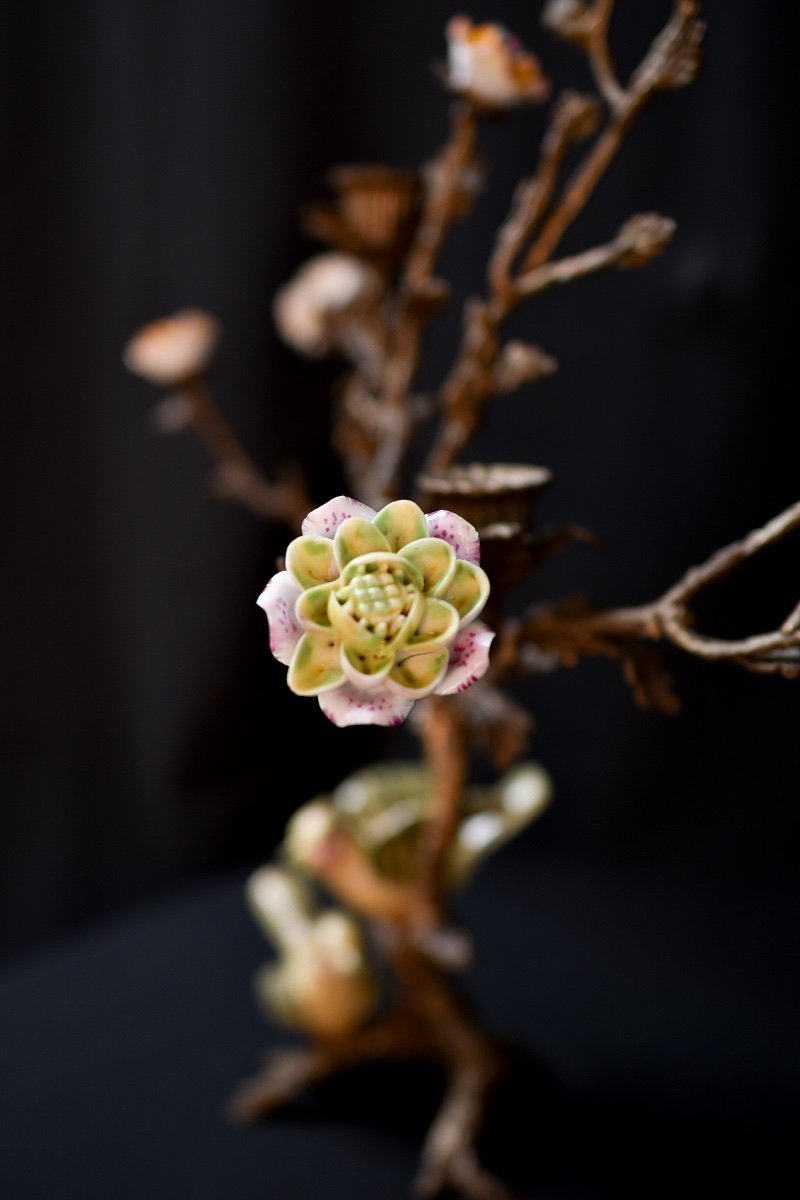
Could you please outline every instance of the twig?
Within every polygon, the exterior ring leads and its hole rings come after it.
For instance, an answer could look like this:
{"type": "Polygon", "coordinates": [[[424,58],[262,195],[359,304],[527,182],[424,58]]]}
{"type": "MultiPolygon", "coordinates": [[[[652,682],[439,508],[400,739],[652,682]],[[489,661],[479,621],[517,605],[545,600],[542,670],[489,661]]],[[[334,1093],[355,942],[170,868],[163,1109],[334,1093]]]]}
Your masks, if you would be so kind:
{"type": "Polygon", "coordinates": [[[542,265],[518,277],[514,285],[517,297],[526,298],[537,294],[556,284],[568,283],[576,279],[586,277],[612,267],[626,267],[643,265],[664,247],[674,231],[674,222],[655,214],[642,214],[627,221],[613,241],[564,259],[542,265]],[[645,257],[638,248],[649,232],[651,239],[652,250],[645,257]]]}
{"type": "Polygon", "coordinates": [[[359,482],[363,499],[380,506],[400,491],[400,474],[414,428],[415,414],[410,401],[410,392],[419,363],[422,329],[426,320],[436,308],[441,293],[433,276],[435,263],[448,229],[460,214],[459,199],[462,193],[464,172],[474,163],[477,123],[475,112],[468,103],[460,102],[453,105],[451,135],[429,173],[430,180],[417,228],[406,258],[405,266],[389,319],[390,337],[376,398],[378,435],[370,461],[359,482]]]}
{"type": "Polygon", "coordinates": [[[282,1048],[268,1058],[262,1070],[240,1084],[225,1106],[225,1115],[236,1124],[248,1124],[264,1118],[290,1103],[306,1090],[327,1077],[345,1063],[341,1058],[335,1059],[320,1046],[307,1046],[300,1048],[282,1048]]]}
{"type": "Polygon", "coordinates": [[[257,467],[216,404],[203,378],[199,378],[181,385],[169,398],[169,402],[181,404],[186,410],[186,424],[191,426],[215,463],[214,490],[218,497],[237,501],[259,517],[283,521],[293,528],[299,528],[303,518],[313,505],[298,471],[282,482],[271,483],[257,467]]]}
{"type": "MultiPolygon", "coordinates": [[[[678,583],[663,596],[663,603],[667,606],[680,607],[711,583],[721,580],[742,563],[769,546],[776,544],[800,526],[800,502],[791,505],[763,526],[756,529],[740,540],[717,551],[702,565],[689,569],[678,583]]],[[[795,609],[789,620],[793,619],[797,611],[795,609]]]]}
{"type": "Polygon", "coordinates": [[[457,708],[450,698],[433,696],[428,699],[421,734],[423,749],[433,782],[431,802],[422,840],[415,880],[418,899],[415,916],[418,926],[423,928],[441,925],[444,919],[444,868],[446,857],[460,822],[463,791],[466,780],[468,752],[465,726],[459,719],[457,708]]]}
{"type": "Polygon", "coordinates": [[[797,606],[785,621],[781,627],[782,632],[788,635],[798,631],[800,628],[800,602],[797,606]]]}
{"type": "Polygon", "coordinates": [[[521,298],[513,274],[514,264],[536,225],[545,213],[557,183],[559,170],[570,144],[593,131],[597,115],[597,105],[591,99],[566,91],[554,105],[535,176],[518,186],[509,217],[499,231],[487,270],[489,301],[471,301],[465,311],[462,343],[451,371],[441,389],[440,402],[443,415],[437,435],[426,462],[425,471],[438,471],[452,464],[472,437],[480,421],[484,401],[496,390],[494,370],[500,351],[499,329],[504,319],[521,298]]]}
{"type": "Polygon", "coordinates": [[[535,175],[519,184],[513,200],[510,214],[498,233],[487,271],[490,295],[500,304],[507,299],[514,263],[533,231],[545,212],[557,185],[559,171],[570,145],[593,132],[599,118],[599,109],[594,99],[566,90],[553,105],[549,125],[542,142],[539,161],[535,175]]]}
{"type": "Polygon", "coordinates": [[[304,1090],[341,1071],[371,1059],[431,1059],[443,1066],[448,1078],[446,1094],[426,1140],[416,1191],[433,1197],[449,1185],[469,1200],[512,1200],[509,1191],[480,1165],[474,1146],[481,1129],[488,1096],[506,1068],[505,1056],[486,1032],[448,979],[412,941],[396,936],[383,946],[394,970],[398,990],[395,1007],[386,1016],[356,1033],[301,1049],[281,1050],[269,1058],[260,1072],[237,1089],[226,1108],[229,1118],[241,1124],[263,1119],[298,1097],[304,1090]]]}
{"type": "Polygon", "coordinates": [[[775,544],[800,526],[800,503],[789,507],[764,526],[752,532],[743,539],[717,552],[701,566],[690,569],[682,579],[657,602],[658,619],[665,637],[689,653],[708,660],[730,660],[746,667],[771,670],[793,678],[800,675],[800,625],[797,606],[777,630],[736,640],[719,639],[696,633],[691,627],[687,606],[691,599],[711,584],[723,579],[742,563],[766,547],[775,544]]]}
{"type": "MultiPolygon", "coordinates": [[[[567,230],[582,210],[621,147],[633,123],[656,93],[665,88],[681,86],[692,80],[703,26],[697,19],[698,7],[694,0],[677,0],[668,23],[654,41],[627,88],[613,100],[610,120],[567,186],[563,195],[530,250],[525,262],[525,269],[530,270],[549,260],[567,230]]],[[[604,59],[609,63],[605,33],[613,4],[601,4],[596,7],[598,25],[589,42],[593,49],[589,57],[596,74],[605,75],[604,59]]]]}
{"type": "Polygon", "coordinates": [[[467,101],[458,101],[452,106],[451,115],[452,126],[450,138],[441,152],[431,172],[434,181],[429,190],[415,235],[407,256],[404,274],[406,285],[413,289],[425,284],[431,278],[437,257],[449,227],[458,215],[454,200],[463,187],[463,175],[474,159],[477,125],[476,113],[467,101]]]}
{"type": "Polygon", "coordinates": [[[569,603],[547,609],[534,610],[519,626],[507,626],[501,657],[507,669],[513,667],[517,655],[524,661],[524,646],[528,644],[555,655],[567,665],[576,662],[580,656],[598,654],[624,658],[625,646],[635,639],[666,640],[695,657],[711,661],[727,661],[758,673],[779,674],[787,678],[800,678],[800,604],[776,630],[739,639],[723,639],[699,633],[693,629],[689,602],[711,585],[721,581],[746,560],[800,528],[800,503],[793,505],[760,528],[712,555],[706,562],[687,571],[681,579],[655,602],[635,608],[595,612],[569,603]]]}
{"type": "MultiPolygon", "coordinates": [[[[519,230],[504,240],[501,254],[489,270],[495,291],[488,303],[474,301],[466,310],[464,335],[459,357],[442,391],[441,403],[444,416],[425,468],[429,472],[441,471],[451,465],[477,430],[486,400],[503,389],[497,369],[501,348],[500,327],[507,314],[521,301],[538,294],[557,284],[568,283],[613,267],[630,268],[643,266],[664,249],[674,230],[674,222],[657,214],[638,214],[625,223],[613,241],[553,263],[546,263],[512,279],[508,274],[508,254],[514,252],[524,220],[519,220],[519,230]]],[[[530,381],[543,377],[547,372],[527,376],[530,381]]],[[[526,208],[530,202],[524,196],[518,207],[526,208]]]]}
{"type": "Polygon", "coordinates": [[[482,1124],[487,1094],[497,1081],[498,1069],[493,1052],[476,1054],[474,1050],[470,1061],[454,1070],[439,1111],[429,1131],[423,1151],[421,1168],[414,1185],[416,1194],[426,1197],[438,1196],[445,1188],[452,1187],[469,1200],[512,1200],[512,1194],[506,1186],[482,1167],[475,1152],[474,1142],[482,1124]]]}
{"type": "Polygon", "coordinates": [[[465,310],[462,341],[453,366],[440,391],[441,421],[424,469],[439,472],[456,461],[480,425],[487,400],[496,393],[493,369],[501,348],[501,326],[515,305],[554,283],[569,281],[614,265],[642,265],[638,262],[625,263],[617,242],[546,267],[567,230],[581,212],[620,149],[637,118],[657,91],[689,83],[696,69],[703,28],[694,0],[677,0],[669,21],[650,47],[626,90],[618,85],[608,47],[607,32],[613,6],[610,0],[599,0],[582,19],[578,35],[568,34],[583,47],[610,111],[608,121],[547,216],[563,159],[570,142],[594,130],[598,106],[568,93],[555,104],[536,175],[519,187],[508,219],[500,231],[488,269],[488,299],[469,303],[465,310]],[[516,279],[513,264],[519,256],[523,260],[516,279]]]}
{"type": "Polygon", "coordinates": [[[614,6],[614,0],[596,0],[592,18],[587,33],[586,46],[592,71],[599,89],[612,111],[617,111],[624,106],[626,98],[625,90],[620,86],[614,69],[608,43],[608,30],[614,6]]]}
{"type": "Polygon", "coordinates": [[[422,1052],[421,1032],[416,1023],[400,1012],[348,1037],[297,1048],[281,1048],[269,1055],[260,1071],[237,1088],[226,1105],[225,1111],[229,1119],[240,1124],[248,1124],[264,1118],[291,1103],[302,1093],[333,1075],[365,1061],[374,1059],[411,1057],[422,1052]]]}

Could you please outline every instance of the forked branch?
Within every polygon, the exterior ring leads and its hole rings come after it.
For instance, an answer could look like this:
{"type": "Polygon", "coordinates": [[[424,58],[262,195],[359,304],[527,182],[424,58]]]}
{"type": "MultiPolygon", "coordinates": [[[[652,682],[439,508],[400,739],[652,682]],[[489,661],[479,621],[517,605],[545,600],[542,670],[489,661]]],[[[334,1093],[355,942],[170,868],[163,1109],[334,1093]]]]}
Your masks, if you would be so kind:
{"type": "Polygon", "coordinates": [[[208,383],[208,375],[221,333],[221,325],[215,317],[201,309],[185,309],[171,316],[153,320],[136,332],[126,345],[123,358],[127,368],[159,390],[162,395],[152,414],[153,428],[168,435],[187,429],[193,430],[213,461],[212,487],[218,498],[236,501],[260,518],[285,522],[292,528],[297,528],[311,505],[301,468],[295,467],[276,483],[270,482],[244,447],[215,401],[208,383]]]}
{"type": "Polygon", "coordinates": [[[211,485],[216,498],[237,502],[259,518],[284,522],[292,529],[299,529],[303,518],[313,508],[300,467],[295,466],[276,482],[271,482],[257,466],[238,438],[215,401],[205,381],[201,378],[186,383],[162,401],[155,413],[156,424],[163,429],[170,413],[182,415],[184,427],[193,429],[214,463],[211,485]]]}
{"type": "Polygon", "coordinates": [[[590,7],[584,18],[586,30],[584,37],[574,36],[568,15],[558,20],[558,11],[566,12],[575,6],[556,1],[549,6],[550,19],[544,18],[550,27],[587,50],[593,71],[610,106],[610,116],[605,128],[576,170],[528,253],[525,266],[532,269],[549,260],[568,229],[582,210],[622,146],[634,122],[654,96],[661,91],[685,86],[695,79],[700,64],[700,47],[705,27],[698,17],[699,6],[692,0],[676,0],[670,19],[654,40],[626,89],[620,89],[613,71],[607,36],[614,0],[600,0],[590,7]]]}
{"type": "Polygon", "coordinates": [[[512,669],[517,661],[524,666],[531,647],[540,653],[551,654],[568,666],[583,656],[602,655],[627,660],[638,642],[667,641],[693,656],[710,661],[726,661],[757,673],[774,674],[790,679],[800,678],[800,605],[796,606],[778,629],[737,639],[724,639],[696,631],[690,603],[711,585],[721,581],[744,562],[800,528],[800,503],[792,505],[762,527],[713,554],[705,563],[691,569],[654,603],[632,608],[596,612],[575,601],[535,609],[519,623],[506,626],[497,669],[502,672],[512,669]]]}
{"type": "MultiPolygon", "coordinates": [[[[359,473],[357,462],[345,464],[356,468],[349,473],[356,476],[363,499],[378,506],[395,497],[401,492],[401,472],[419,415],[410,395],[420,360],[423,325],[445,304],[450,291],[434,274],[437,257],[451,225],[464,213],[469,194],[464,181],[476,168],[475,155],[478,119],[470,103],[458,102],[452,106],[450,138],[427,171],[428,179],[421,212],[396,291],[386,299],[388,334],[384,359],[370,406],[372,446],[368,461],[359,473]]],[[[363,394],[368,381],[364,380],[354,390],[363,394]]]]}
{"type": "Polygon", "coordinates": [[[396,1007],[381,1019],[349,1035],[301,1048],[280,1049],[268,1058],[260,1071],[236,1090],[227,1107],[228,1116],[239,1123],[250,1124],[293,1102],[303,1091],[344,1070],[371,1059],[431,1060],[441,1065],[448,1079],[444,1097],[426,1140],[414,1191],[421,1196],[434,1197],[450,1188],[468,1200],[513,1200],[507,1188],[481,1165],[476,1149],[489,1096],[506,1067],[505,1055],[481,1027],[450,983],[414,945],[400,941],[388,947],[399,989],[396,1007]]]}
{"type": "Polygon", "coordinates": [[[566,92],[555,102],[536,174],[518,187],[508,219],[498,234],[487,272],[488,297],[466,305],[461,346],[439,394],[441,421],[425,469],[439,472],[455,462],[480,427],[487,402],[497,393],[494,368],[502,349],[502,324],[520,302],[557,283],[568,282],[612,266],[642,266],[663,249],[672,233],[672,223],[658,216],[633,217],[613,242],[554,263],[550,261],[567,230],[579,215],[622,146],[637,118],[657,92],[689,84],[697,72],[703,28],[694,0],[677,0],[667,25],[656,38],[625,89],[619,84],[607,42],[614,0],[597,0],[592,4],[577,4],[556,0],[545,10],[545,24],[578,46],[586,54],[608,112],[606,123],[557,199],[553,202],[566,152],[571,144],[594,134],[601,108],[595,99],[566,92]]]}

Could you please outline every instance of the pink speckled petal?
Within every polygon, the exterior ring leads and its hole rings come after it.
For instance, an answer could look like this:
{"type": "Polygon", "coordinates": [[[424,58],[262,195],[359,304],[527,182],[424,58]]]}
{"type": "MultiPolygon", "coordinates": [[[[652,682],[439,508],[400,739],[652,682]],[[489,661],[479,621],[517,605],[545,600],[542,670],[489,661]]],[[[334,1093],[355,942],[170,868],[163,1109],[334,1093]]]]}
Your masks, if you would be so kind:
{"type": "Polygon", "coordinates": [[[320,695],[319,700],[320,707],[329,720],[339,727],[362,725],[396,726],[404,721],[413,707],[413,701],[387,692],[381,689],[368,693],[358,691],[349,684],[320,695]]]}
{"type": "Polygon", "coordinates": [[[480,560],[480,543],[478,531],[473,525],[460,516],[447,510],[438,510],[426,515],[430,536],[439,538],[449,543],[455,551],[457,557],[479,566],[480,560]]]}
{"type": "Polygon", "coordinates": [[[269,643],[271,651],[278,661],[288,666],[291,660],[295,647],[303,632],[295,618],[295,605],[302,590],[287,571],[282,571],[272,577],[264,590],[259,597],[257,603],[266,613],[269,624],[269,643]]]}
{"type": "Polygon", "coordinates": [[[307,535],[315,535],[333,538],[338,527],[348,518],[355,517],[370,521],[377,515],[375,510],[352,498],[339,495],[308,514],[302,524],[302,534],[307,535]]]}
{"type": "Polygon", "coordinates": [[[495,635],[493,631],[481,622],[475,622],[462,630],[450,650],[450,661],[448,669],[440,685],[435,689],[437,694],[446,695],[454,694],[465,690],[483,676],[489,666],[489,648],[495,635]]]}

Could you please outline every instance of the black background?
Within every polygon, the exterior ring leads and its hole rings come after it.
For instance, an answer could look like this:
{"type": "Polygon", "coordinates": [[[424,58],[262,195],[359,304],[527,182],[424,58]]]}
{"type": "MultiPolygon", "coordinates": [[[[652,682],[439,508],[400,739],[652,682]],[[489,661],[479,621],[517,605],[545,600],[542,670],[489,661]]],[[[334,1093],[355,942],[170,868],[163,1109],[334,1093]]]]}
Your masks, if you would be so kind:
{"type": "MultiPolygon", "coordinates": [[[[414,750],[410,734],[333,730],[314,706],[287,693],[283,669],[271,660],[256,598],[288,536],[206,496],[204,454],[190,438],[154,439],[145,426],[151,396],[120,366],[119,349],[145,319],[193,303],[218,313],[227,329],[215,381],[220,403],[266,468],[301,453],[321,502],[340,487],[327,447],[328,389],[337,369],[296,360],[271,329],[270,296],[311,248],[296,231],[297,206],[317,193],[320,173],[337,161],[417,163],[444,140],[447,103],[427,65],[439,56],[451,4],[180,0],[5,4],[2,85],[7,91],[3,204],[4,539],[6,584],[0,918],[6,950],[30,948],[63,927],[171,895],[185,877],[268,857],[289,811],[366,760],[414,750]],[[310,749],[291,752],[301,729],[310,749]]],[[[593,279],[541,298],[514,325],[561,361],[561,373],[535,390],[498,402],[474,456],[543,462],[557,473],[541,517],[590,524],[605,542],[601,556],[579,548],[541,572],[531,593],[541,598],[586,589],[601,604],[633,603],[655,596],[692,563],[798,499],[792,168],[797,149],[787,5],[708,2],[707,66],[694,87],[664,97],[646,115],[564,249],[605,241],[632,212],[659,209],[679,222],[669,253],[648,270],[593,279]]],[[[512,917],[552,992],[535,1025],[582,993],[575,1024],[591,1029],[593,972],[577,978],[570,931],[584,895],[594,912],[580,926],[609,976],[599,1037],[611,1064],[631,1053],[644,1079],[662,1076],[626,1035],[625,979],[648,978],[655,1062],[693,1062],[716,1103],[734,1082],[751,1100],[792,1094],[798,850],[796,685],[672,657],[685,709],[678,721],[637,713],[613,666],[593,662],[522,688],[538,719],[534,753],[556,777],[554,808],[495,869],[506,879],[512,917]],[[674,995],[686,971],[720,1018],[675,1018],[674,995]],[[690,937],[695,975],[670,939],[690,937]],[[630,913],[658,914],[631,931],[630,913]]],[[[480,287],[482,264],[519,172],[532,166],[545,115],[534,109],[487,128],[484,148],[493,179],[472,220],[453,236],[442,266],[466,293],[480,287]]],[[[797,599],[797,545],[786,544],[702,606],[706,626],[729,635],[775,626],[797,599]]],[[[536,28],[536,4],[515,0],[473,14],[505,21],[535,47],[558,82],[589,86],[580,57],[536,28]]],[[[514,1009],[514,947],[498,900],[485,986],[487,1003],[526,1033],[531,1011],[514,1009]]],[[[619,3],[614,38],[622,66],[632,67],[670,6],[650,0],[619,3]]],[[[439,379],[458,330],[455,315],[433,330],[423,383],[439,379]]],[[[594,1054],[590,1033],[572,1051],[584,1067],[594,1054]]]]}

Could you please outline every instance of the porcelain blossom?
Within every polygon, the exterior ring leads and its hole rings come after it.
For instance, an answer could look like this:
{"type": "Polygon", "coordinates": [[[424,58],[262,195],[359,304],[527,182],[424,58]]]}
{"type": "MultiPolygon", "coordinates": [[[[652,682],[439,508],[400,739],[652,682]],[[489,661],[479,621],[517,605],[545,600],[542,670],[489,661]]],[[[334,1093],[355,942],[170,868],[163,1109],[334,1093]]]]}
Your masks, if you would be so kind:
{"type": "Polygon", "coordinates": [[[543,74],[538,59],[526,51],[517,38],[497,24],[474,24],[467,16],[451,18],[446,30],[448,53],[446,83],[451,91],[466,98],[479,108],[490,110],[502,110],[522,104],[542,102],[550,94],[550,84],[543,74]]]}
{"type": "Polygon", "coordinates": [[[487,600],[491,584],[479,564],[480,545],[477,530],[460,516],[444,510],[425,515],[417,505],[404,499],[391,503],[378,512],[355,500],[339,496],[309,514],[303,522],[302,535],[290,543],[285,556],[285,569],[273,577],[257,601],[269,619],[271,652],[288,668],[288,685],[297,695],[316,696],[325,715],[337,726],[365,724],[396,725],[406,719],[415,701],[432,693],[451,694],[464,690],[484,674],[493,633],[477,619],[487,600]]]}

